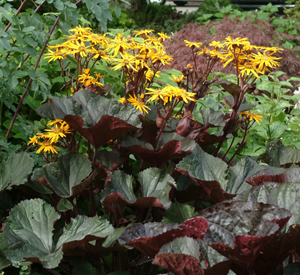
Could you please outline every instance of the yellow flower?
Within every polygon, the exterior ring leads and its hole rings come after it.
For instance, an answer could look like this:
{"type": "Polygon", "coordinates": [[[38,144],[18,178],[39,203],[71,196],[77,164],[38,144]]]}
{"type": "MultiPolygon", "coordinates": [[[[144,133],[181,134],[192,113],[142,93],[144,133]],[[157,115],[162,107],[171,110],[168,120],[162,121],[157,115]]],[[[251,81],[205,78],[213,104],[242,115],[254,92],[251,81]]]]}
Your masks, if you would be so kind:
{"type": "Polygon", "coordinates": [[[35,136],[31,138],[29,136],[30,142],[27,143],[28,146],[30,144],[34,145],[38,144],[38,142],[39,138],[36,136],[35,136]]]}
{"type": "Polygon", "coordinates": [[[220,41],[213,41],[208,45],[210,46],[214,46],[212,47],[218,48],[222,47],[222,45],[220,41]]]}
{"type": "Polygon", "coordinates": [[[59,153],[54,149],[58,149],[58,147],[53,145],[50,141],[46,139],[42,143],[38,143],[38,144],[40,147],[37,151],[36,153],[39,153],[43,151],[47,153],[48,152],[54,153],[57,154],[59,153]]]}
{"type": "Polygon", "coordinates": [[[118,102],[118,103],[125,104],[126,102],[126,101],[125,97],[123,97],[119,99],[118,102]]]}
{"type": "Polygon", "coordinates": [[[174,78],[168,78],[177,83],[179,83],[183,82],[186,78],[183,74],[182,74],[178,76],[172,74],[172,77],[174,78]]]}
{"type": "Polygon", "coordinates": [[[144,104],[144,102],[140,99],[136,97],[136,96],[135,94],[133,98],[130,94],[129,96],[128,101],[129,102],[137,109],[142,113],[145,114],[143,113],[148,113],[147,109],[150,110],[150,108],[144,104]]]}
{"type": "Polygon", "coordinates": [[[73,54],[73,57],[75,57],[75,54],[78,53],[79,53],[82,58],[87,57],[87,53],[91,52],[90,48],[89,50],[90,45],[87,45],[87,47],[83,41],[75,41],[67,44],[67,49],[66,54],[73,54]]]}
{"type": "Polygon", "coordinates": [[[200,42],[191,42],[187,40],[185,40],[183,41],[187,44],[185,45],[192,48],[196,47],[198,49],[201,47],[202,43],[200,42]]]}
{"type": "Polygon", "coordinates": [[[255,114],[251,112],[243,111],[242,110],[241,115],[245,116],[243,115],[245,115],[249,117],[249,121],[252,121],[253,118],[260,126],[260,122],[258,121],[262,121],[263,116],[259,114],[255,114]]]}
{"type": "Polygon", "coordinates": [[[226,46],[227,46],[228,49],[232,49],[237,48],[237,47],[242,48],[246,45],[250,45],[250,43],[247,38],[243,38],[237,37],[239,38],[232,39],[231,36],[227,36],[229,37],[225,38],[225,42],[223,43],[223,47],[226,46]]]}
{"type": "Polygon", "coordinates": [[[58,125],[56,124],[61,124],[65,121],[62,119],[56,119],[52,121],[48,123],[47,122],[47,126],[58,125]]]}
{"type": "Polygon", "coordinates": [[[135,38],[137,36],[147,35],[148,37],[149,34],[154,32],[154,30],[142,30],[140,31],[133,31],[133,33],[135,34],[135,38]]]}
{"type": "Polygon", "coordinates": [[[64,57],[65,53],[61,50],[51,51],[53,50],[49,49],[49,52],[45,54],[45,59],[48,58],[50,58],[48,62],[54,61],[58,59],[61,59],[61,61],[64,57]]]}
{"type": "Polygon", "coordinates": [[[165,41],[167,39],[171,40],[171,38],[164,33],[158,33],[158,34],[162,41],[165,41]]]}
{"type": "Polygon", "coordinates": [[[247,76],[248,75],[252,74],[256,76],[256,77],[260,79],[259,75],[257,74],[260,73],[261,75],[262,71],[257,68],[257,66],[250,62],[246,62],[242,65],[239,65],[239,67],[240,75],[244,76],[246,72],[247,76]]]}
{"type": "Polygon", "coordinates": [[[125,49],[126,50],[127,50],[131,48],[131,46],[127,39],[120,36],[119,38],[119,36],[109,42],[107,46],[107,51],[109,51],[114,54],[112,55],[115,57],[119,52],[123,53],[125,49]]]}
{"type": "Polygon", "coordinates": [[[66,137],[66,134],[70,134],[71,132],[71,130],[68,124],[64,122],[60,126],[56,125],[55,126],[54,128],[44,130],[47,132],[49,132],[45,134],[51,143],[56,143],[60,137],[61,138],[66,137]]]}
{"type": "Polygon", "coordinates": [[[92,29],[88,27],[86,28],[81,27],[81,25],[78,26],[74,28],[69,30],[69,32],[73,32],[77,34],[83,35],[90,32],[91,30],[92,32],[92,29]]]}
{"type": "Polygon", "coordinates": [[[281,57],[276,57],[269,54],[265,52],[263,53],[258,52],[257,54],[252,54],[251,62],[252,60],[253,64],[258,65],[258,68],[265,71],[266,67],[273,68],[280,65],[279,62],[275,61],[281,59],[281,57]]]}
{"type": "Polygon", "coordinates": [[[113,59],[113,62],[116,64],[118,64],[111,69],[116,70],[117,70],[123,67],[131,68],[132,70],[137,71],[137,69],[135,67],[136,61],[137,63],[135,56],[125,53],[124,54],[120,53],[121,57],[122,58],[117,58],[113,59]]]}

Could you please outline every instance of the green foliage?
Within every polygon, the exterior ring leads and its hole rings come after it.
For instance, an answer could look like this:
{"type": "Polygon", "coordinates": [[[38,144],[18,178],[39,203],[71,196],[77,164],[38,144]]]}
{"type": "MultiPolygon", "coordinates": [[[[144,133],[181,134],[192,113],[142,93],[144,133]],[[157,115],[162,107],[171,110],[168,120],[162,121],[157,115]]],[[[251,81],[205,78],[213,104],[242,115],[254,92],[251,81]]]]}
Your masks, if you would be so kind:
{"type": "Polygon", "coordinates": [[[296,5],[292,8],[284,8],[284,13],[290,18],[296,20],[294,21],[298,21],[300,16],[300,1],[298,0],[287,0],[286,3],[292,5],[296,5]]]}
{"type": "MultiPolygon", "coordinates": [[[[264,275],[283,268],[283,262],[291,256],[298,258],[300,238],[299,195],[300,155],[298,110],[293,108],[300,96],[289,94],[295,82],[300,82],[299,77],[282,80],[284,72],[267,73],[261,64],[272,69],[277,66],[273,55],[269,55],[269,65],[247,52],[254,61],[253,69],[261,77],[255,80],[253,72],[241,73],[241,67],[236,67],[236,76],[210,72],[221,55],[217,46],[204,52],[200,44],[190,42],[190,54],[195,58],[197,51],[204,56],[205,65],[191,64],[181,72],[173,69],[160,72],[162,64],[170,61],[162,43],[164,35],[156,37],[143,32],[136,36],[121,30],[110,30],[99,44],[103,55],[90,64],[94,53],[84,56],[85,52],[61,54],[63,61],[47,62],[37,59],[44,45],[34,38],[39,35],[38,26],[45,31],[42,42],[46,43],[46,33],[55,19],[52,12],[42,25],[38,16],[37,28],[32,25],[30,16],[20,15],[20,21],[12,25],[6,36],[2,32],[3,47],[17,37],[5,62],[16,63],[6,71],[2,66],[1,72],[6,75],[3,86],[17,90],[13,102],[3,100],[3,117],[7,120],[15,110],[17,101],[31,78],[32,83],[23,103],[19,118],[12,129],[15,138],[27,143],[27,135],[32,136],[25,153],[3,153],[18,148],[6,140],[2,142],[0,185],[2,230],[0,234],[0,269],[11,275],[14,268],[21,274],[49,274],[48,270],[56,274],[154,274],[170,272],[177,274],[202,274],[215,272],[264,275]],[[29,45],[38,52],[24,61],[25,51],[19,52],[29,45]],[[106,76],[92,83],[94,73],[100,73],[106,76]],[[263,121],[259,122],[252,113],[262,113],[263,121]],[[19,34],[18,23],[28,35],[19,34]],[[258,157],[261,163],[243,155],[258,157]],[[48,148],[57,145],[57,154],[48,148]],[[66,95],[72,86],[74,93],[66,95]],[[33,153],[38,147],[40,155],[33,153]],[[39,122],[36,114],[43,116],[39,122]],[[37,63],[37,70],[31,69],[37,63]]],[[[88,22],[81,18],[73,3],[57,0],[52,6],[57,10],[74,12],[74,18],[66,16],[52,36],[51,44],[63,49],[61,35],[76,22],[88,22]]],[[[106,12],[107,1],[86,1],[86,14],[100,18],[106,12]]],[[[223,40],[222,51],[234,51],[233,56],[244,55],[243,48],[251,44],[242,40],[236,42],[227,37],[227,47],[223,40]]],[[[76,40],[89,39],[91,34],[79,27],[76,40]]],[[[222,16],[231,12],[231,6],[218,11],[222,16]]],[[[14,16],[12,12],[3,13],[3,22],[14,16]]],[[[287,264],[284,271],[296,270],[297,266],[287,264]]],[[[230,61],[229,54],[223,56],[223,61],[230,61]]],[[[121,8],[117,6],[115,12],[118,16],[121,8]]],[[[274,10],[268,5],[268,14],[274,10]]],[[[8,121],[1,127],[10,127],[8,121]]]]}
{"type": "Polygon", "coordinates": [[[136,24],[137,23],[133,19],[129,17],[129,12],[127,9],[123,8],[121,10],[121,14],[118,16],[115,11],[115,8],[111,7],[112,8],[109,8],[112,14],[113,20],[108,22],[108,28],[117,29],[132,29],[136,24]]]}

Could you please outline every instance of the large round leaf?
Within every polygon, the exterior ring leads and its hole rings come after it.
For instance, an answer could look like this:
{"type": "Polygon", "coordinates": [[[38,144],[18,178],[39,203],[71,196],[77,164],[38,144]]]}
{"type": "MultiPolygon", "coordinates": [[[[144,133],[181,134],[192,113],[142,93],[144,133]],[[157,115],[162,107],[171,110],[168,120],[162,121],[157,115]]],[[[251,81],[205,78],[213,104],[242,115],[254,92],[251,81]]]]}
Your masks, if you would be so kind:
{"type": "Polygon", "coordinates": [[[149,257],[154,258],[162,246],[172,241],[177,238],[186,236],[198,239],[198,238],[203,239],[205,233],[208,227],[207,221],[201,217],[195,217],[185,221],[185,222],[180,225],[173,223],[161,224],[163,223],[148,223],[144,224],[138,223],[133,224],[125,229],[122,234],[118,239],[120,244],[134,247],[149,257]]]}
{"type": "Polygon", "coordinates": [[[92,170],[90,160],[86,157],[82,155],[78,154],[67,154],[60,157],[56,163],[52,163],[45,165],[45,166],[34,171],[32,178],[32,180],[35,180],[44,176],[45,176],[49,184],[54,191],[61,197],[66,198],[70,197],[75,194],[74,188],[81,183],[84,179],[88,177],[92,170]]]}
{"type": "Polygon", "coordinates": [[[247,201],[232,201],[234,202],[219,203],[212,207],[203,210],[198,214],[209,222],[209,228],[205,235],[204,241],[215,249],[221,254],[234,261],[239,265],[246,269],[252,268],[255,260],[257,256],[263,249],[290,219],[291,215],[288,210],[273,205],[247,201]]]}
{"type": "Polygon", "coordinates": [[[25,152],[17,154],[12,152],[5,154],[1,157],[0,170],[0,196],[6,188],[18,185],[24,184],[26,181],[28,176],[31,172],[34,165],[34,160],[25,152]]]}

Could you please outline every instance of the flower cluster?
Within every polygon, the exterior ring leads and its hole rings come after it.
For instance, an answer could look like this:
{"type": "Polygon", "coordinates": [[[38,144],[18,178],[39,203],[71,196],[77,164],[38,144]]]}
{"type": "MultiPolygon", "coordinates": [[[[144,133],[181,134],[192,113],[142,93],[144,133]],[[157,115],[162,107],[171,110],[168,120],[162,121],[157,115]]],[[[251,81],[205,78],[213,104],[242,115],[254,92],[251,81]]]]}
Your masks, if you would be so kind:
{"type": "Polygon", "coordinates": [[[58,147],[54,145],[59,142],[59,139],[66,138],[66,136],[72,132],[72,131],[69,125],[64,121],[60,119],[55,119],[57,120],[52,121],[47,124],[47,126],[54,126],[49,128],[44,130],[46,131],[42,133],[36,133],[38,134],[31,138],[27,145],[31,145],[30,144],[39,146],[39,148],[36,153],[39,153],[43,151],[48,154],[49,153],[58,154],[57,149],[58,151],[58,147]],[[39,140],[43,139],[43,141],[39,140]]]}

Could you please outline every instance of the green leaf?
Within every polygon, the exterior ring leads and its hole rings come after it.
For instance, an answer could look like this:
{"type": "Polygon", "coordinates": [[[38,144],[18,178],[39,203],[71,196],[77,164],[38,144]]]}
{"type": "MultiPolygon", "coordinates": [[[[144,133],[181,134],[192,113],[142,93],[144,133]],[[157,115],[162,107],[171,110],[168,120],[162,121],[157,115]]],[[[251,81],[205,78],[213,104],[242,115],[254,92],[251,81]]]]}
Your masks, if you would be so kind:
{"type": "Polygon", "coordinates": [[[166,211],[162,222],[165,223],[169,223],[169,222],[173,223],[177,223],[181,224],[182,223],[188,219],[196,215],[197,213],[194,208],[194,207],[191,206],[186,204],[182,204],[178,202],[174,202],[168,210],[166,211]]]}
{"type": "Polygon", "coordinates": [[[159,199],[160,203],[163,205],[165,209],[167,209],[171,206],[171,202],[169,196],[169,194],[171,190],[171,185],[175,187],[176,187],[176,184],[174,179],[167,173],[157,168],[149,168],[144,170],[138,174],[138,178],[142,186],[142,197],[146,198],[147,197],[153,197],[159,199]]]}
{"type": "Polygon", "coordinates": [[[32,178],[33,181],[44,176],[45,176],[49,184],[57,194],[61,197],[66,198],[71,197],[74,193],[73,188],[81,183],[84,179],[88,177],[92,170],[90,160],[86,157],[82,155],[78,154],[67,154],[60,157],[56,163],[52,163],[45,165],[45,166],[34,171],[32,178]]]}
{"type": "MultiPolygon", "coordinates": [[[[35,28],[34,26],[28,26],[30,27],[26,27],[22,29],[22,32],[26,33],[24,32],[30,32],[36,29],[35,28]]],[[[24,38],[29,38],[27,37],[29,36],[26,37],[24,38]]],[[[23,40],[27,41],[25,39],[23,40]]]]}
{"type": "Polygon", "coordinates": [[[88,236],[92,236],[96,239],[99,238],[104,238],[112,234],[113,234],[114,230],[113,226],[106,220],[102,218],[97,216],[93,217],[82,216],[78,215],[75,219],[71,219],[71,221],[64,229],[63,233],[60,237],[57,243],[56,247],[59,248],[66,244],[71,242],[84,240],[88,236]]]}
{"type": "Polygon", "coordinates": [[[24,200],[12,209],[6,221],[7,223],[4,230],[4,240],[5,254],[9,260],[16,261],[23,261],[27,258],[38,258],[45,268],[55,268],[61,260],[63,255],[61,249],[54,251],[53,246],[53,225],[60,216],[51,205],[40,199],[36,199],[32,200],[24,200]]]}
{"type": "Polygon", "coordinates": [[[105,185],[105,189],[100,193],[102,203],[104,201],[107,196],[114,193],[118,193],[129,203],[133,203],[135,202],[137,198],[134,193],[133,190],[132,180],[132,176],[128,175],[127,174],[119,170],[114,172],[111,175],[111,182],[107,182],[105,185]]]}
{"type": "Polygon", "coordinates": [[[203,124],[206,125],[208,124],[214,126],[225,126],[224,113],[217,111],[212,110],[214,109],[208,108],[206,110],[200,111],[203,118],[203,124]]]}
{"type": "Polygon", "coordinates": [[[289,263],[287,267],[285,267],[284,271],[284,275],[296,275],[300,274],[300,263],[298,262],[294,262],[296,263],[289,263]]]}
{"type": "Polygon", "coordinates": [[[56,0],[54,3],[55,8],[59,11],[62,11],[64,9],[64,5],[62,1],[58,0],[56,0]]]}
{"type": "Polygon", "coordinates": [[[280,122],[276,122],[272,123],[269,127],[270,137],[271,140],[272,138],[272,140],[280,138],[282,134],[286,131],[287,127],[287,126],[280,122]]]}
{"type": "Polygon", "coordinates": [[[11,265],[11,261],[7,259],[4,253],[4,237],[3,233],[0,233],[0,271],[2,270],[6,267],[10,265],[11,265]]]}
{"type": "Polygon", "coordinates": [[[140,198],[137,198],[133,191],[133,182],[132,176],[128,175],[122,171],[117,170],[111,173],[111,182],[107,182],[105,185],[105,189],[100,193],[101,201],[105,203],[118,203],[126,205],[131,205],[140,208],[147,208],[153,206],[162,208],[166,208],[170,207],[171,201],[170,203],[169,194],[171,189],[171,185],[175,186],[175,182],[173,178],[168,174],[159,169],[155,168],[149,168],[139,173],[138,178],[141,184],[142,190],[142,194],[140,198]]]}
{"type": "Polygon", "coordinates": [[[73,205],[72,204],[69,200],[65,199],[61,199],[58,203],[57,206],[57,210],[61,212],[65,212],[66,211],[71,210],[73,209],[73,205]]]}
{"type": "Polygon", "coordinates": [[[278,167],[288,167],[292,164],[296,164],[300,163],[300,150],[298,149],[290,148],[283,145],[281,140],[275,140],[266,144],[266,152],[264,156],[266,162],[270,165],[278,167]]]}
{"type": "Polygon", "coordinates": [[[81,117],[85,120],[83,126],[88,127],[96,125],[98,123],[102,116],[107,115],[111,116],[116,117],[136,127],[141,127],[141,123],[138,117],[141,113],[132,106],[130,105],[127,106],[117,103],[117,101],[113,99],[108,99],[91,91],[87,90],[82,90],[75,93],[72,97],[68,98],[52,98],[53,105],[52,116],[50,113],[49,104],[45,104],[41,106],[36,110],[38,114],[44,117],[48,117],[59,118],[63,119],[67,115],[76,115],[81,117]]]}
{"type": "Polygon", "coordinates": [[[94,275],[98,272],[97,271],[88,261],[83,259],[74,258],[70,260],[71,263],[74,267],[72,271],[72,274],[75,275],[81,275],[83,274],[94,275]]]}
{"type": "Polygon", "coordinates": [[[117,17],[120,17],[121,13],[121,8],[120,4],[115,4],[115,12],[117,17]]]}
{"type": "Polygon", "coordinates": [[[9,84],[11,89],[15,88],[19,83],[19,82],[16,76],[14,75],[10,75],[8,79],[8,84],[9,84]]]}
{"type": "Polygon", "coordinates": [[[118,227],[120,228],[115,228],[114,232],[112,233],[114,234],[109,235],[103,243],[102,246],[106,248],[111,247],[113,246],[116,241],[121,235],[125,228],[126,227],[118,227]]]}
{"type": "MultiPolygon", "coordinates": [[[[289,182],[287,183],[279,184],[271,182],[272,183],[264,183],[263,185],[257,186],[243,192],[233,199],[236,200],[243,200],[254,201],[276,205],[280,207],[288,210],[292,213],[292,217],[290,219],[287,223],[286,231],[290,225],[300,224],[300,214],[299,210],[300,204],[300,182],[293,183],[289,182]]],[[[299,171],[297,179],[299,182],[299,171]]],[[[296,169],[300,168],[293,168],[296,169]]]]}
{"type": "Polygon", "coordinates": [[[14,186],[20,185],[26,183],[27,177],[31,172],[34,165],[34,160],[26,152],[17,154],[12,152],[7,154],[3,155],[1,159],[0,172],[0,193],[9,186],[9,187],[14,186]]]}
{"type": "Polygon", "coordinates": [[[236,165],[229,168],[230,174],[228,185],[226,189],[226,191],[232,194],[238,194],[250,188],[251,186],[250,184],[245,181],[250,177],[254,175],[258,175],[259,171],[264,171],[264,173],[267,173],[266,169],[268,169],[268,174],[280,174],[286,171],[282,168],[273,167],[260,165],[249,157],[248,157],[241,159],[236,165]]]}
{"type": "Polygon", "coordinates": [[[209,182],[219,182],[221,188],[225,190],[227,182],[226,177],[227,164],[219,158],[213,157],[212,155],[205,153],[199,145],[197,145],[191,154],[187,155],[177,166],[177,168],[180,172],[185,171],[192,179],[196,179],[205,184],[207,183],[209,186],[209,182]]]}

